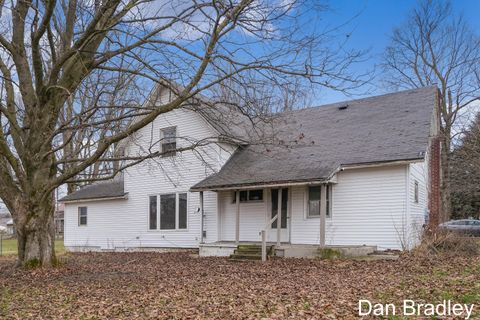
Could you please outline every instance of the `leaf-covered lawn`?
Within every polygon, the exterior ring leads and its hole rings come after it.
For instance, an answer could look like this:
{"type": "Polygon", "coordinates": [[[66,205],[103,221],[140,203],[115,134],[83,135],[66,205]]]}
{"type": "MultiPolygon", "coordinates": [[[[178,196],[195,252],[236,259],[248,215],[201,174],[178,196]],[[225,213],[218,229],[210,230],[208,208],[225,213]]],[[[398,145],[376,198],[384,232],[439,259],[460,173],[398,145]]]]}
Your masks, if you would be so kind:
{"type": "Polygon", "coordinates": [[[477,303],[477,313],[480,306],[480,258],[444,257],[433,260],[406,256],[397,261],[330,261],[291,259],[270,260],[266,263],[256,262],[233,262],[223,258],[198,258],[193,253],[114,253],[68,254],[63,256],[64,264],[56,269],[27,271],[13,269],[13,258],[0,258],[0,319],[182,319],[255,319],[262,318],[287,319],[344,319],[357,318],[358,299],[370,299],[375,302],[390,302],[399,303],[405,298],[430,302],[439,302],[445,298],[464,303],[477,303]]]}
{"type": "MultiPolygon", "coordinates": [[[[3,255],[16,255],[17,253],[17,240],[15,239],[2,239],[1,244],[2,246],[0,252],[3,255]]],[[[65,251],[63,240],[55,240],[55,249],[57,254],[63,254],[65,251]]]]}

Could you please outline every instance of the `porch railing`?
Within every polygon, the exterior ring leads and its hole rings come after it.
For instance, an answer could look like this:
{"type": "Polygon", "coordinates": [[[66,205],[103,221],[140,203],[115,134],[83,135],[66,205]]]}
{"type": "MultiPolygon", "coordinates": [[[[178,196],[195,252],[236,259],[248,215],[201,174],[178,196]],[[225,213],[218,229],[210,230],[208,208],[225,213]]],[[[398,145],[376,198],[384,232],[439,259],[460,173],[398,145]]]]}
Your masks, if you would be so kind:
{"type": "Polygon", "coordinates": [[[261,248],[261,257],[262,261],[266,261],[267,259],[267,252],[266,248],[267,236],[267,232],[270,228],[273,222],[274,223],[278,218],[278,214],[277,214],[268,222],[260,232],[261,238],[261,243],[262,241],[261,248]]]}

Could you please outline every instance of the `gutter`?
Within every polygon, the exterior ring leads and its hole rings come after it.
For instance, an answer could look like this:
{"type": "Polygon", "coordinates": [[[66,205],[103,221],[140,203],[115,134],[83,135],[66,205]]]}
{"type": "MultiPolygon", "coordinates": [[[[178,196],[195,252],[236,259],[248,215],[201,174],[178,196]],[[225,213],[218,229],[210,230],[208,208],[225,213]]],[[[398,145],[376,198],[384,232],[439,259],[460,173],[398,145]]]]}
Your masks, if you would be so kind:
{"type": "Polygon", "coordinates": [[[91,202],[95,201],[114,200],[124,200],[128,199],[128,193],[125,193],[125,194],[121,196],[105,197],[90,198],[82,199],[62,200],[60,200],[58,201],[66,204],[75,203],[91,202]]]}
{"type": "Polygon", "coordinates": [[[382,161],[365,163],[355,164],[351,164],[341,165],[340,167],[340,171],[353,169],[366,168],[385,166],[403,165],[420,162],[424,161],[426,159],[423,157],[421,158],[416,158],[400,160],[390,161],[382,161]]]}
{"type": "Polygon", "coordinates": [[[309,185],[315,184],[328,183],[330,179],[316,179],[314,180],[309,180],[301,181],[293,182],[295,181],[289,182],[288,181],[282,182],[276,182],[259,184],[251,183],[242,185],[234,186],[217,187],[193,188],[190,189],[191,192],[207,191],[212,190],[216,191],[227,190],[243,190],[263,188],[290,186],[294,186],[309,185]]]}

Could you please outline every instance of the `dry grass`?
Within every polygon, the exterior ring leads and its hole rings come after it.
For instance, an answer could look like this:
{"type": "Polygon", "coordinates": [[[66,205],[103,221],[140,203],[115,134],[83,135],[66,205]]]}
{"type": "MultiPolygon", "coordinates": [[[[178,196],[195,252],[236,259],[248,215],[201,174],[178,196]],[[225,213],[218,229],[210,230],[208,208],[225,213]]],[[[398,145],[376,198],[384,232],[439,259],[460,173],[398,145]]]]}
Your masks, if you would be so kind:
{"type": "Polygon", "coordinates": [[[468,236],[452,232],[438,232],[434,234],[425,235],[420,246],[416,247],[413,253],[419,256],[432,256],[434,257],[439,254],[456,255],[476,256],[480,255],[480,239],[475,237],[468,236]]]}

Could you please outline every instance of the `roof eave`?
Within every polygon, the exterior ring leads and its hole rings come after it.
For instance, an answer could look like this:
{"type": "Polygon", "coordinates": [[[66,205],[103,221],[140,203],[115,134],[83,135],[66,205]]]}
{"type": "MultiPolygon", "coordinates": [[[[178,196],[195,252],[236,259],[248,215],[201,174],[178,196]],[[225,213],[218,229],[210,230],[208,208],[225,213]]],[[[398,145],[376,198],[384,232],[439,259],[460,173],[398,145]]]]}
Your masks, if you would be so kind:
{"type": "Polygon", "coordinates": [[[341,170],[356,169],[363,168],[367,168],[383,166],[389,166],[407,164],[421,162],[425,160],[425,156],[421,157],[409,158],[404,159],[392,160],[379,161],[367,162],[356,163],[344,164],[341,165],[341,170]]]}
{"type": "Polygon", "coordinates": [[[330,180],[325,178],[319,179],[312,179],[298,180],[282,181],[278,181],[259,183],[246,183],[242,184],[228,185],[220,186],[220,185],[208,187],[200,187],[196,188],[194,187],[190,188],[190,192],[211,191],[216,191],[241,190],[263,188],[272,188],[286,186],[293,186],[306,185],[326,183],[331,182],[330,180]]]}
{"type": "Polygon", "coordinates": [[[220,185],[201,187],[194,187],[190,188],[190,192],[211,191],[236,190],[273,187],[290,186],[306,185],[326,183],[336,183],[335,176],[339,171],[352,169],[369,168],[385,166],[403,165],[413,163],[425,161],[425,157],[414,157],[416,158],[411,158],[396,160],[391,160],[359,163],[343,164],[335,169],[327,178],[316,178],[300,180],[279,181],[259,183],[233,184],[229,185],[220,185]]]}
{"type": "Polygon", "coordinates": [[[125,195],[118,196],[100,197],[90,198],[65,200],[60,199],[59,202],[66,203],[64,204],[83,202],[103,201],[110,200],[123,200],[128,199],[128,193],[123,194],[125,195]]]}

